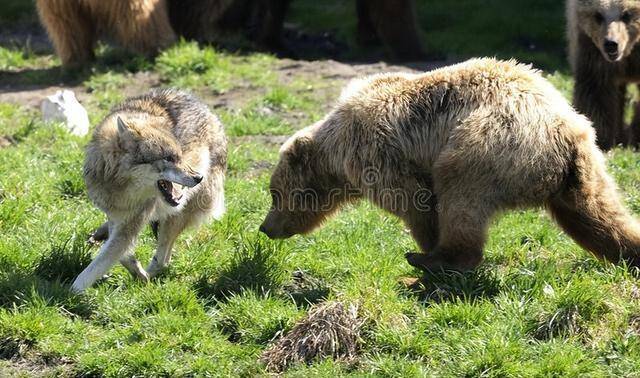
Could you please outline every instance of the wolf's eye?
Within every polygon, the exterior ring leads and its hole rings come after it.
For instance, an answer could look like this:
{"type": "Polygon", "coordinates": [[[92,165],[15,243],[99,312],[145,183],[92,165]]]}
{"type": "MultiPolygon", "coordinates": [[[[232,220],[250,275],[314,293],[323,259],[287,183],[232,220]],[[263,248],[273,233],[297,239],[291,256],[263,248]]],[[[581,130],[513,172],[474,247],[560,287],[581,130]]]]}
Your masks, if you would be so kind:
{"type": "Polygon", "coordinates": [[[167,155],[169,156],[166,156],[162,159],[168,162],[175,163],[176,161],[176,160],[175,156],[171,155],[167,155]]]}
{"type": "Polygon", "coordinates": [[[622,22],[627,23],[631,22],[632,18],[632,14],[629,12],[627,11],[622,14],[621,19],[622,22]]]}
{"type": "Polygon", "coordinates": [[[594,15],[594,17],[595,21],[599,24],[602,24],[604,21],[604,17],[601,12],[600,14],[599,12],[594,15]]]}

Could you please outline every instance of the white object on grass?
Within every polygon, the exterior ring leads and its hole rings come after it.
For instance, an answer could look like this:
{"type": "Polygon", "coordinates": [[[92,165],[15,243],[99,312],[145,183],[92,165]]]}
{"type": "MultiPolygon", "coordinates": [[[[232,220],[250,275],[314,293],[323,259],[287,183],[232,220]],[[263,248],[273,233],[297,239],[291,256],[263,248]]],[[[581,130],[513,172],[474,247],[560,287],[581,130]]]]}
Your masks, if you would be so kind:
{"type": "Polygon", "coordinates": [[[42,101],[41,108],[43,118],[45,122],[63,122],[67,130],[72,134],[79,136],[83,136],[87,134],[89,130],[89,121],[87,112],[83,106],[78,102],[73,91],[69,90],[59,90],[53,95],[49,96],[42,101]]]}

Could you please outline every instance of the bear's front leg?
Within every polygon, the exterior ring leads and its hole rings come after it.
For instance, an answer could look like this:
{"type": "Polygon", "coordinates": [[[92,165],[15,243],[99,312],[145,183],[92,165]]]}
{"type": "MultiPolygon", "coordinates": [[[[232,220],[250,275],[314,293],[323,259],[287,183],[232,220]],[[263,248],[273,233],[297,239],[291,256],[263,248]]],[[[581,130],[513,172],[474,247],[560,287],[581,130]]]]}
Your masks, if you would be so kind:
{"type": "MultiPolygon", "coordinates": [[[[607,151],[615,146],[618,136],[622,134],[623,124],[624,99],[626,90],[625,86],[618,83],[615,72],[603,62],[596,64],[592,62],[585,62],[580,60],[576,69],[573,104],[576,109],[591,120],[596,131],[598,146],[603,150],[607,151]]],[[[592,58],[602,62],[602,57],[598,56],[592,58]]]]}
{"type": "Polygon", "coordinates": [[[481,190],[462,191],[459,187],[465,187],[464,183],[454,180],[443,185],[438,198],[440,205],[439,211],[436,211],[437,217],[437,244],[434,249],[425,253],[409,253],[405,256],[410,265],[426,271],[452,270],[461,271],[472,270],[479,265],[483,257],[483,248],[486,238],[488,222],[495,208],[489,200],[480,196],[481,190]]]}

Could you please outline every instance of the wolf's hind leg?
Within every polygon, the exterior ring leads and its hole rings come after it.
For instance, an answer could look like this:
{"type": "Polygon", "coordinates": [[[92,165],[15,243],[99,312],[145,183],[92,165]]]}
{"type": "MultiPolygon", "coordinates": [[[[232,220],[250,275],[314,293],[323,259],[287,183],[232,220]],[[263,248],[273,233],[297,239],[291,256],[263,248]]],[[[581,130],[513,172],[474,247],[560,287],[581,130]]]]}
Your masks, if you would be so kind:
{"type": "Polygon", "coordinates": [[[107,222],[105,222],[94,231],[90,236],[88,240],[89,244],[96,244],[103,241],[107,240],[109,236],[109,232],[110,224],[108,220],[107,222]]]}
{"type": "Polygon", "coordinates": [[[71,286],[71,290],[78,293],[83,291],[89,287],[105,274],[108,272],[119,259],[131,253],[143,224],[142,216],[138,215],[123,223],[115,223],[111,228],[111,233],[109,239],[102,246],[98,254],[90,264],[80,273],[71,286]]]}

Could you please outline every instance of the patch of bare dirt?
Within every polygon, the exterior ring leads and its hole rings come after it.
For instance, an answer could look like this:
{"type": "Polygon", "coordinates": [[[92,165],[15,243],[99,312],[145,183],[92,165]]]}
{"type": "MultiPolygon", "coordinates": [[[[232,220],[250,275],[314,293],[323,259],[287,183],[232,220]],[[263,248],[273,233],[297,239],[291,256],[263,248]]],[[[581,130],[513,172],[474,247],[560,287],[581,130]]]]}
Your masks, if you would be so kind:
{"type": "Polygon", "coordinates": [[[0,149],[8,147],[16,143],[15,139],[11,136],[7,135],[2,135],[4,136],[0,136],[0,149]]]}
{"type": "Polygon", "coordinates": [[[19,88],[6,88],[0,89],[0,102],[15,104],[32,108],[39,108],[41,103],[47,96],[52,95],[58,90],[69,89],[75,92],[76,96],[81,103],[87,99],[88,95],[85,89],[80,86],[75,86],[67,87],[58,85],[43,88],[38,86],[32,87],[27,86],[19,88]]]}
{"type": "Polygon", "coordinates": [[[272,145],[282,145],[289,137],[285,135],[250,135],[248,136],[242,136],[234,137],[230,138],[230,143],[239,145],[252,142],[261,144],[272,145]]]}
{"type": "Polygon", "coordinates": [[[18,359],[15,359],[0,361],[0,377],[32,377],[36,378],[53,377],[72,377],[75,375],[73,371],[73,366],[70,360],[64,359],[57,359],[56,361],[46,362],[39,360],[34,360],[22,358],[18,359]]]}
{"type": "Polygon", "coordinates": [[[222,93],[215,92],[205,89],[200,89],[193,92],[206,104],[213,109],[225,109],[223,110],[240,109],[246,105],[248,101],[266,93],[266,89],[248,85],[238,86],[222,93]]]}
{"type": "MultiPolygon", "coordinates": [[[[74,91],[76,97],[80,103],[86,104],[92,100],[92,91],[81,85],[64,85],[62,82],[57,84],[48,86],[34,85],[22,85],[0,86],[0,102],[15,104],[32,108],[39,108],[41,103],[47,96],[52,95],[58,90],[67,89],[74,91]]],[[[128,74],[126,79],[127,83],[121,90],[125,97],[138,95],[143,93],[151,88],[161,86],[159,75],[153,72],[138,72],[128,74]]]]}

